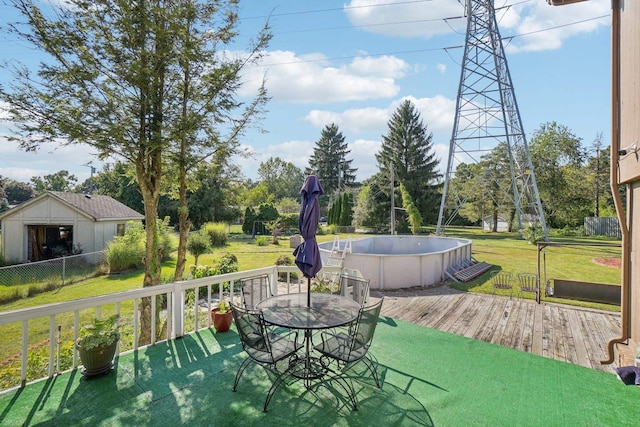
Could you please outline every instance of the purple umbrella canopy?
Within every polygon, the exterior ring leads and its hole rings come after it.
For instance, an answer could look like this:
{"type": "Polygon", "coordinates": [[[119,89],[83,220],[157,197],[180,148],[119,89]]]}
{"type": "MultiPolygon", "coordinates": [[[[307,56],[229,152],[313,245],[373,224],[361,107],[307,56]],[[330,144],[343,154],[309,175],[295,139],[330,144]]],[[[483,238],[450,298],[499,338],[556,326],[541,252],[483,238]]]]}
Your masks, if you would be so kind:
{"type": "Polygon", "coordinates": [[[308,293],[310,293],[310,280],[322,267],[322,263],[316,239],[316,231],[320,216],[320,211],[318,197],[323,194],[323,190],[318,179],[315,175],[309,175],[306,179],[301,189],[301,209],[299,219],[299,229],[304,241],[297,246],[293,252],[296,264],[303,274],[308,279],[308,293]]]}
{"type": "Polygon", "coordinates": [[[301,189],[301,208],[298,226],[304,241],[296,247],[293,253],[295,257],[295,263],[306,278],[313,278],[322,267],[322,263],[316,239],[316,231],[320,217],[320,213],[318,197],[323,194],[323,190],[318,179],[315,175],[310,175],[306,179],[304,184],[301,189]]]}

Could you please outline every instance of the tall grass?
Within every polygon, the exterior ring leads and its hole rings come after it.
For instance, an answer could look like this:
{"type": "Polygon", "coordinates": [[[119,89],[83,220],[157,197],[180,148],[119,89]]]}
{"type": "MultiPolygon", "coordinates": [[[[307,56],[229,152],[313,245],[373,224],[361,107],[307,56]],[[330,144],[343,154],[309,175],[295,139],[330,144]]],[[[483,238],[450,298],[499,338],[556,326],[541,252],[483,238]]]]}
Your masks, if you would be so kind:
{"type": "Polygon", "coordinates": [[[227,224],[221,223],[208,222],[201,227],[201,232],[209,237],[211,246],[222,246],[226,244],[229,238],[229,233],[227,224]]]}
{"type": "MultiPolygon", "coordinates": [[[[145,253],[146,232],[142,223],[133,221],[127,223],[125,234],[122,236],[116,236],[107,248],[107,259],[109,266],[111,272],[118,272],[141,267],[145,253]]],[[[160,249],[163,255],[163,260],[168,259],[170,255],[175,249],[177,245],[177,237],[171,230],[168,217],[158,223],[160,239],[160,249]]]]}
{"type": "Polygon", "coordinates": [[[119,272],[140,267],[145,254],[145,231],[142,224],[130,222],[127,226],[124,236],[116,236],[107,248],[107,258],[109,266],[111,272],[119,272]]]}

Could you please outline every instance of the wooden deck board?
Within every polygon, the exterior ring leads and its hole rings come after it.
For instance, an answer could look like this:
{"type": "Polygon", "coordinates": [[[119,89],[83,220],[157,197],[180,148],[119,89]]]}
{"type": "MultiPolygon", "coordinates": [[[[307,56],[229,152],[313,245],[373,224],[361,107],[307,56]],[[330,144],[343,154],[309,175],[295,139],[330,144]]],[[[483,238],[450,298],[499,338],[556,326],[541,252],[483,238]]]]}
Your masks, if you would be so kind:
{"type": "MultiPolygon", "coordinates": [[[[576,355],[576,361],[573,363],[583,366],[589,366],[594,367],[588,356],[588,353],[586,348],[585,341],[581,339],[574,339],[574,348],[576,355]]],[[[572,311],[568,311],[569,318],[569,322],[571,329],[571,333],[573,337],[581,337],[583,333],[578,317],[578,313],[574,310],[570,310],[572,311]]]]}
{"type": "Polygon", "coordinates": [[[434,288],[417,288],[389,291],[371,291],[372,298],[386,297],[382,309],[382,315],[471,338],[477,339],[598,370],[614,373],[615,365],[602,365],[599,361],[607,358],[606,350],[607,342],[620,334],[620,313],[608,312],[548,303],[537,304],[532,300],[459,292],[444,285],[434,288]]]}

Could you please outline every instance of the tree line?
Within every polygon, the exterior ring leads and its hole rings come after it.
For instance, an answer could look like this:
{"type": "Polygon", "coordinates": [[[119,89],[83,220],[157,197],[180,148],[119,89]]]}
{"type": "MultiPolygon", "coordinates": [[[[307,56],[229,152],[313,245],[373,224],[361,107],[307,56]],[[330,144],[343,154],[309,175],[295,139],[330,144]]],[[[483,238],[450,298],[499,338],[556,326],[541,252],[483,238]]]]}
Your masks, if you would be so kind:
{"type": "MultiPolygon", "coordinates": [[[[394,169],[398,232],[418,232],[421,225],[433,225],[437,219],[439,199],[441,195],[440,174],[434,171],[438,164],[433,158],[431,141],[421,137],[425,131],[412,104],[406,101],[399,109],[389,123],[389,130],[377,155],[378,173],[362,182],[355,181],[357,169],[350,166],[348,143],[337,125],[331,123],[323,129],[305,171],[277,156],[259,164],[257,181],[244,177],[238,166],[221,160],[206,162],[194,171],[195,185],[186,192],[188,214],[194,230],[209,222],[244,222],[243,230],[248,234],[255,234],[254,220],[260,222],[258,234],[270,233],[266,226],[284,222],[288,228],[295,229],[299,206],[299,193],[306,174],[316,173],[325,189],[321,209],[329,224],[388,230],[391,204],[390,175],[394,169]],[[412,135],[402,130],[413,126],[422,130],[411,141],[431,157],[431,163],[421,167],[420,156],[401,154],[409,152],[410,143],[391,139],[392,135],[412,135]],[[409,125],[395,119],[411,117],[409,125]]],[[[598,134],[590,146],[584,147],[582,140],[561,124],[551,122],[542,124],[533,134],[529,147],[541,200],[548,226],[552,228],[577,228],[586,216],[615,216],[609,181],[609,147],[603,147],[602,136],[598,134]]],[[[0,213],[47,190],[102,194],[110,196],[143,213],[143,198],[131,166],[122,161],[105,167],[82,183],[65,169],[48,175],[34,177],[27,183],[0,177],[0,213]]],[[[513,221],[514,207],[496,205],[497,193],[509,192],[510,181],[507,147],[501,143],[477,163],[459,165],[452,185],[462,188],[476,185],[480,176],[480,185],[460,211],[459,225],[479,225],[483,217],[500,215],[513,221]]],[[[165,192],[160,195],[158,218],[168,218],[171,225],[178,226],[180,204],[173,193],[165,192]]]]}

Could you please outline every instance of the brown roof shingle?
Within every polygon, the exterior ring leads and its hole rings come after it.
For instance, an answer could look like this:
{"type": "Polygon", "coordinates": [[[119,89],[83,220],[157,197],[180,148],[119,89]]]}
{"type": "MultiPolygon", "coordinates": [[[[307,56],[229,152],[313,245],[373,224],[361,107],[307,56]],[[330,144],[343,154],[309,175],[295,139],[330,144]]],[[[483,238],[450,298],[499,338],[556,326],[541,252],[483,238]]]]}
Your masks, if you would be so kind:
{"type": "Polygon", "coordinates": [[[114,199],[108,196],[102,195],[88,195],[76,193],[69,193],[53,191],[48,191],[48,193],[72,206],[97,220],[112,219],[118,218],[130,220],[138,220],[145,219],[143,215],[114,199]]]}

